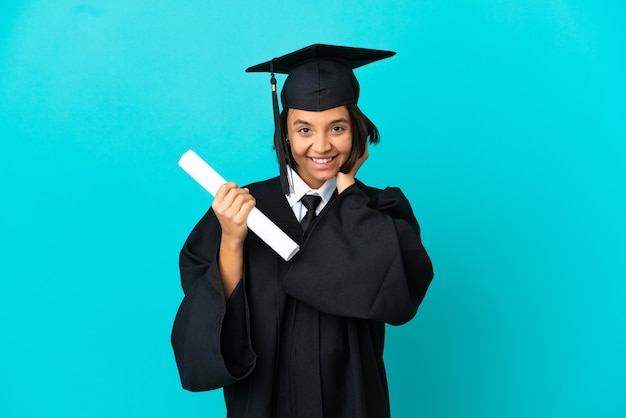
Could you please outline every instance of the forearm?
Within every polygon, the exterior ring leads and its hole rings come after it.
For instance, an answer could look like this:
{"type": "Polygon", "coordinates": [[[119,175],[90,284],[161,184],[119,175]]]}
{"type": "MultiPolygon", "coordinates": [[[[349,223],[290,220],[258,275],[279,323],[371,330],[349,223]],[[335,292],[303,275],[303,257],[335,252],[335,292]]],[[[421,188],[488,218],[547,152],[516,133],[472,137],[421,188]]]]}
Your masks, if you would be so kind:
{"type": "Polygon", "coordinates": [[[336,177],[336,182],[337,192],[340,194],[346,189],[354,184],[355,184],[355,179],[354,175],[350,174],[348,174],[338,173],[336,177]]]}
{"type": "Polygon", "coordinates": [[[224,290],[225,299],[228,299],[239,282],[243,274],[243,244],[240,240],[231,238],[223,234],[222,236],[218,258],[218,266],[224,290]]]}

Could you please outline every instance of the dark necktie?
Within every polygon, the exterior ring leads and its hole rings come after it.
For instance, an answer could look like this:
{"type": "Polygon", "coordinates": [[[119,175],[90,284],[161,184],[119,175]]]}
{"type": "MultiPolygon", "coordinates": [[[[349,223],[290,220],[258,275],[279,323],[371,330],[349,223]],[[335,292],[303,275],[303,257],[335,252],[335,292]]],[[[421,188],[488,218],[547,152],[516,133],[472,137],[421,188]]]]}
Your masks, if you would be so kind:
{"type": "Polygon", "coordinates": [[[316,209],[319,204],[322,200],[320,196],[314,195],[305,195],[300,200],[303,205],[307,210],[306,214],[302,219],[300,223],[302,229],[305,234],[316,216],[316,209]]]}

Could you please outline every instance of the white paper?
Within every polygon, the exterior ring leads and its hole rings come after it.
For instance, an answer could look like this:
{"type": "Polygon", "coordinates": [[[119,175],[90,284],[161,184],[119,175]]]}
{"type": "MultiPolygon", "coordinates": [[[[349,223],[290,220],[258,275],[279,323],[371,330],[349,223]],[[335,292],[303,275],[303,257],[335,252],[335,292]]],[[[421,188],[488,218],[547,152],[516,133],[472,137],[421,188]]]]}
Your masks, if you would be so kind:
{"type": "MultiPolygon", "coordinates": [[[[286,261],[290,260],[300,249],[298,245],[259,210],[255,206],[248,216],[247,221],[248,227],[286,261]]],[[[181,157],[178,164],[184,170],[214,197],[218,188],[227,181],[221,176],[192,150],[188,150],[181,157]]]]}

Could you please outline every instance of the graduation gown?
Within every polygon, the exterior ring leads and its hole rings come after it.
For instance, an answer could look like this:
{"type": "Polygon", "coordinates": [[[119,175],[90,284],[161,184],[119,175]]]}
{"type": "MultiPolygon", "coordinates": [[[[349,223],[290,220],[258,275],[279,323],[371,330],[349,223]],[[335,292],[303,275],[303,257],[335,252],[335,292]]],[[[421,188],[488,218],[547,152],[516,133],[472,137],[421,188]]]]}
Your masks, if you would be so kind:
{"type": "Polygon", "coordinates": [[[290,262],[285,261],[250,231],[244,243],[244,275],[229,299],[225,300],[217,263],[221,233],[220,224],[210,209],[192,231],[180,253],[180,268],[184,298],[174,321],[172,343],[183,388],[192,391],[203,391],[223,387],[228,417],[281,418],[285,417],[314,418],[329,417],[380,418],[389,417],[389,399],[383,359],[385,324],[403,324],[414,316],[433,276],[431,262],[420,240],[419,227],[407,199],[398,188],[375,189],[358,182],[330,200],[315,220],[304,239],[299,223],[282,193],[278,177],[248,186],[258,208],[302,247],[290,262]]]}

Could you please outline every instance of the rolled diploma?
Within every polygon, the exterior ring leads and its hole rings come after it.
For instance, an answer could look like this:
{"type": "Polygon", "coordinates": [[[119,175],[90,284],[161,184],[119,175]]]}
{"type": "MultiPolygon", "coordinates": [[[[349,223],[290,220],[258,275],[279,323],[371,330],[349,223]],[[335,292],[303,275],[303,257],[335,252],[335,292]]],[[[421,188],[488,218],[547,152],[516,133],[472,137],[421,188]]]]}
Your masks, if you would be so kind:
{"type": "MultiPolygon", "coordinates": [[[[258,209],[254,207],[249,214],[247,220],[247,224],[250,230],[251,230],[285,260],[288,261],[300,250],[299,246],[275,224],[258,209]]],[[[222,177],[210,166],[192,150],[188,150],[181,157],[178,163],[181,168],[185,171],[214,197],[219,187],[227,181],[222,177]]]]}

